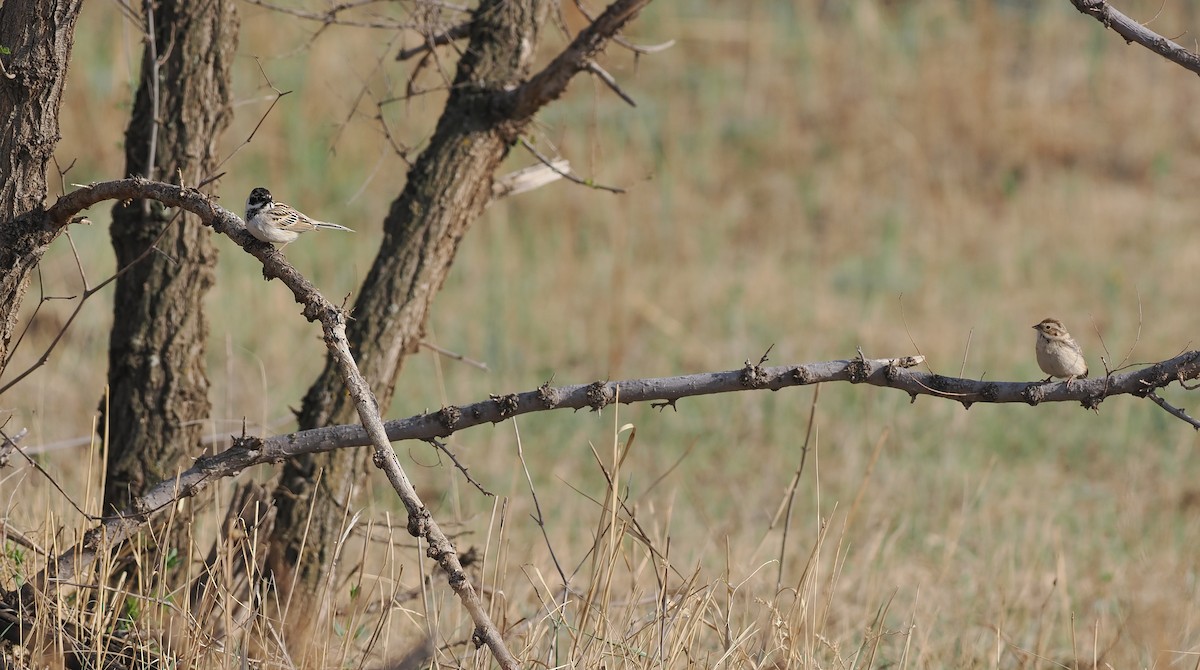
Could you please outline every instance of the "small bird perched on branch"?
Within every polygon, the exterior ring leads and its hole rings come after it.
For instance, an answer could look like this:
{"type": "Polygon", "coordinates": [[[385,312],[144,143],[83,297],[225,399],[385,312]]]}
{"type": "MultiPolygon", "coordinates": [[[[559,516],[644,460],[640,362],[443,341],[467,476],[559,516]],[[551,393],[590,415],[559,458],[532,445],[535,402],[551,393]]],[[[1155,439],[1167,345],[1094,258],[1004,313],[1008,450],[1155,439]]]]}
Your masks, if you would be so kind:
{"type": "Polygon", "coordinates": [[[1036,355],[1038,364],[1042,371],[1051,376],[1044,381],[1050,381],[1053,377],[1066,378],[1068,386],[1077,378],[1087,378],[1088,368],[1081,348],[1058,319],[1047,318],[1032,327],[1037,330],[1036,355]]]}
{"type": "Polygon", "coordinates": [[[336,224],[314,220],[285,203],[274,200],[271,194],[266,188],[259,187],[252,190],[247,201],[245,218],[248,230],[258,239],[269,243],[286,245],[298,238],[301,233],[319,229],[327,229],[354,232],[352,229],[336,224]]]}

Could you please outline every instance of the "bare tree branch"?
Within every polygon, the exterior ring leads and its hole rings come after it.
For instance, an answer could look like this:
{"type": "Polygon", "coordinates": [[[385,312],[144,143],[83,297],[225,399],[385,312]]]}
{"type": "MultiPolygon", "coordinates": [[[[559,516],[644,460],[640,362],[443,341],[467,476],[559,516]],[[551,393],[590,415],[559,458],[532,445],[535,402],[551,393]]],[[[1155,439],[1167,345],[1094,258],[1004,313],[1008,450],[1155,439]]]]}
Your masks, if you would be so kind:
{"type": "Polygon", "coordinates": [[[615,78],[594,61],[590,61],[585,65],[584,69],[590,72],[598,78],[625,102],[632,107],[636,107],[637,105],[635,100],[621,88],[615,78]]]}
{"type": "MultiPolygon", "coordinates": [[[[570,169],[569,162],[564,159],[551,159],[541,152],[526,138],[522,137],[519,142],[546,167],[570,181],[593,189],[606,191],[617,194],[622,194],[626,192],[623,188],[601,185],[589,179],[585,179],[576,175],[570,169]]],[[[494,185],[494,196],[499,197],[495,192],[496,186],[494,185]]]]}
{"type": "MultiPolygon", "coordinates": [[[[269,244],[255,240],[237,216],[213,203],[209,196],[193,189],[136,178],[94,184],[61,197],[45,214],[48,226],[61,226],[82,209],[107,199],[123,200],[156,199],[167,205],[181,207],[199,216],[204,224],[227,235],[262,262],[265,279],[280,279],[292,292],[306,319],[321,322],[325,342],[333,357],[371,443],[375,446],[374,465],[383,471],[408,511],[408,531],[428,543],[427,555],[434,559],[447,575],[449,585],[459,597],[476,627],[471,639],[479,646],[486,644],[502,668],[508,670],[520,667],[484,608],[476,590],[466,576],[456,550],[422,502],[398,460],[385,431],[376,399],[353,359],[346,336],[345,312],[327,300],[269,244]]],[[[79,571],[95,560],[101,548],[128,539],[159,507],[154,504],[155,496],[175,497],[162,483],[134,502],[130,511],[109,519],[87,533],[77,549],[62,554],[27,585],[31,588],[70,581],[79,571]]],[[[190,489],[189,496],[204,487],[186,486],[181,478],[164,483],[168,489],[190,489]]],[[[255,443],[244,438],[232,448],[255,443]]]]}
{"type": "Polygon", "coordinates": [[[1170,414],[1189,424],[1195,429],[1200,431],[1200,422],[1188,414],[1185,410],[1173,406],[1155,392],[1147,393],[1147,397],[1170,414]]]}
{"type": "Polygon", "coordinates": [[[541,71],[511,93],[513,109],[511,114],[512,118],[527,118],[543,106],[561,96],[573,76],[581,71],[586,70],[595,57],[618,31],[638,14],[652,0],[616,0],[593,22],[578,35],[569,46],[541,71]]]}
{"type": "MultiPolygon", "coordinates": [[[[152,514],[173,505],[178,499],[194,496],[222,478],[234,476],[255,465],[280,462],[299,455],[375,444],[379,441],[431,440],[482,424],[497,423],[522,414],[557,409],[589,409],[597,411],[613,403],[628,404],[658,400],[672,402],[685,397],[753,390],[772,390],[828,382],[847,382],[899,389],[913,396],[927,395],[955,400],[968,407],[975,403],[1006,403],[1077,402],[1092,410],[1109,396],[1130,395],[1154,399],[1155,391],[1177,381],[1200,378],[1200,351],[1189,351],[1168,360],[1107,377],[1075,380],[1069,387],[1065,382],[991,382],[943,376],[911,369],[924,362],[924,356],[872,359],[860,358],[764,368],[748,362],[742,369],[671,377],[602,382],[553,388],[548,385],[519,394],[497,395],[471,405],[446,407],[438,411],[386,422],[369,431],[356,424],[325,427],[261,439],[241,436],[224,452],[196,459],[194,466],[153,487],[125,514],[107,518],[86,535],[80,546],[86,549],[101,538],[114,543],[128,538],[152,514]]],[[[64,553],[58,560],[57,576],[66,580],[96,557],[77,547],[64,553]]],[[[397,465],[385,464],[390,478],[404,476],[397,465]]],[[[429,513],[422,511],[415,523],[424,523],[429,513]]]]}
{"type": "Polygon", "coordinates": [[[1096,19],[1107,28],[1114,30],[1129,43],[1135,42],[1197,74],[1200,74],[1200,55],[1153,31],[1116,9],[1106,0],[1071,0],[1072,4],[1081,12],[1096,19]]]}
{"type": "MultiPolygon", "coordinates": [[[[613,41],[625,48],[639,55],[647,55],[661,52],[667,50],[675,45],[675,40],[671,40],[655,45],[640,45],[634,44],[622,37],[618,35],[613,37],[613,41]]],[[[594,21],[595,18],[588,10],[580,0],[575,0],[574,4],[580,13],[589,21],[594,21]]]]}

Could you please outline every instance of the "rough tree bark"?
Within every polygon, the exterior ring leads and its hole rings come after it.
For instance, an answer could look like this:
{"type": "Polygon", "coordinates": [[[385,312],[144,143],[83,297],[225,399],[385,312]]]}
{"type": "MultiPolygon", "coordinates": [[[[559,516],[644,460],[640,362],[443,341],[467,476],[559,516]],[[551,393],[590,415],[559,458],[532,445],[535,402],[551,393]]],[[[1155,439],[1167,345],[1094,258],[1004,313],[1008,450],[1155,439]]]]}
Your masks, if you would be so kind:
{"type": "Polygon", "coordinates": [[[46,225],[42,207],[47,193],[46,171],[60,137],[58,116],[81,0],[7,0],[0,4],[0,45],[8,54],[0,54],[0,167],[0,371],[6,366],[10,355],[9,346],[16,327],[19,309],[35,268],[59,230],[46,225]]]}
{"type": "MultiPolygon", "coordinates": [[[[108,421],[110,441],[105,499],[106,508],[118,510],[153,484],[169,477],[198,443],[211,409],[205,365],[207,321],[203,306],[204,297],[213,284],[217,253],[209,231],[196,216],[182,212],[175,222],[158,201],[138,200],[114,205],[111,234],[119,268],[128,265],[153,244],[161,251],[143,258],[117,280],[114,299],[114,324],[110,335],[108,421]]],[[[230,79],[239,26],[234,0],[161,0],[153,5],[154,36],[146,41],[142,63],[142,75],[125,140],[127,174],[176,181],[180,170],[186,184],[197,184],[216,168],[218,138],[232,117],[230,79]]]]}
{"type": "MultiPolygon", "coordinates": [[[[490,199],[493,174],[523,125],[496,113],[495,94],[527,77],[547,8],[546,0],[484,0],[473,14],[468,44],[458,64],[454,84],[431,141],[408,174],[407,184],[384,221],[384,239],[352,312],[348,336],[362,372],[385,411],[389,407],[403,357],[417,348],[431,303],[447,275],[460,239],[490,199]]],[[[295,586],[291,595],[292,607],[306,615],[293,617],[302,627],[317,623],[311,615],[318,599],[356,482],[362,479],[369,450],[306,456],[286,463],[275,497],[280,507],[267,565],[274,571],[276,585],[295,586]],[[297,566],[302,545],[310,554],[297,566]]],[[[331,356],[307,394],[298,417],[302,429],[353,421],[354,409],[331,356]]]]}

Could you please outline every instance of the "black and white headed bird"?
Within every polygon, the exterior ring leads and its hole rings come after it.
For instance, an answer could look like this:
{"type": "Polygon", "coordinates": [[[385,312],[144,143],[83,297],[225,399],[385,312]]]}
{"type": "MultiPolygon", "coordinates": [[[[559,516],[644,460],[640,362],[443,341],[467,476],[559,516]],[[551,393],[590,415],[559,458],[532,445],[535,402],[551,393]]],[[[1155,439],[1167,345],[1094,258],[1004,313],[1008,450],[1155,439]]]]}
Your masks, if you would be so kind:
{"type": "Polygon", "coordinates": [[[286,245],[298,238],[301,233],[319,229],[327,229],[353,232],[352,229],[336,224],[314,220],[285,203],[274,200],[271,194],[266,188],[259,187],[252,190],[247,200],[245,218],[248,229],[255,238],[269,243],[286,245]]]}

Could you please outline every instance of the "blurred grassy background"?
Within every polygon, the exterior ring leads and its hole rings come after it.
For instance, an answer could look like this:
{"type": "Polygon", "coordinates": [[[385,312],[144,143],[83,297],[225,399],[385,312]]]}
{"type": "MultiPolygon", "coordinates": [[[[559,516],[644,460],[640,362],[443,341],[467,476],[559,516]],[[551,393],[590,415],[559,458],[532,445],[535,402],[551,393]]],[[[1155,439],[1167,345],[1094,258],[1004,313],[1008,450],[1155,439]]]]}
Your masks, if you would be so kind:
{"type": "MultiPolygon", "coordinates": [[[[390,418],[538,386],[736,368],[773,346],[772,363],[915,353],[914,343],[939,373],[1008,380],[1037,379],[1031,325],[1050,314],[1063,320],[1082,343],[1094,372],[1133,349],[1132,362],[1162,360],[1197,344],[1190,273],[1200,265],[1200,248],[1191,238],[1200,201],[1200,84],[1192,74],[1120,39],[1064,2],[655,2],[630,31],[642,43],[677,39],[674,49],[635,61],[627,51],[611,48],[603,63],[639,102],[635,110],[584,76],[539,119],[537,140],[556,144],[580,174],[630,191],[621,197],[562,183],[494,204],[467,237],[433,312],[429,340],[489,364],[488,373],[423,352],[406,365],[390,418]]],[[[1072,405],[963,407],[879,389],[842,385],[823,388],[816,411],[818,446],[804,474],[783,583],[799,580],[820,523],[831,523],[838,552],[825,555],[830,613],[818,631],[828,663],[843,662],[872,629],[884,656],[936,667],[1025,667],[1036,662],[1017,647],[1060,661],[1097,648],[1113,667],[1170,665],[1200,651],[1195,550],[1200,540],[1195,433],[1147,402],[1115,397],[1093,414],[1072,405]],[[886,439],[872,468],[872,446],[886,439]]],[[[813,389],[682,400],[677,413],[630,406],[595,414],[548,413],[519,419],[521,436],[559,557],[572,566],[591,548],[593,497],[605,490],[589,446],[608,454],[616,425],[636,423],[638,440],[623,468],[630,501],[671,545],[672,561],[707,584],[748,582],[730,619],[766,637],[775,587],[777,530],[765,530],[799,461],[813,389]]],[[[241,56],[236,67],[237,117],[222,143],[228,154],[245,140],[269,105],[271,93],[254,58],[279,90],[293,90],[229,163],[219,191],[224,205],[240,214],[249,188],[263,184],[300,209],[359,232],[308,236],[287,248],[287,257],[335,302],[355,291],[373,259],[383,215],[403,186],[405,165],[381,136],[374,102],[400,94],[413,65],[392,61],[398,43],[388,32],[332,27],[308,44],[314,25],[244,5],[241,56]]],[[[319,329],[305,322],[282,285],[262,282],[257,263],[221,238],[223,253],[209,304],[215,435],[238,432],[243,417],[279,433],[324,359],[319,329]]],[[[70,184],[123,176],[121,141],[141,43],[111,4],[87,3],[75,50],[58,155],[70,184]]],[[[43,445],[87,434],[103,391],[110,306],[102,296],[88,304],[48,364],[7,397],[4,408],[43,445]]],[[[456,434],[450,444],[487,488],[508,499],[505,573],[497,578],[514,612],[538,616],[525,567],[552,574],[516,455],[512,424],[456,434]]],[[[425,445],[398,445],[436,516],[487,532],[492,507],[425,445]]],[[[434,93],[380,107],[394,135],[413,146],[427,139],[444,96],[434,93]]],[[[92,283],[114,270],[104,208],[71,232],[92,283]]],[[[1189,35],[1199,18],[1191,4],[1130,1],[1120,7],[1166,36],[1189,35]]],[[[66,239],[61,239],[42,265],[46,295],[75,295],[80,284],[66,239]]],[[[68,302],[44,304],[13,370],[34,359],[67,316],[68,302]]],[[[83,491],[77,450],[50,453],[45,466],[83,491]]],[[[40,505],[16,509],[16,518],[40,519],[40,505]]],[[[398,507],[381,491],[371,514],[398,507]]],[[[534,162],[515,148],[508,167],[534,162]]],[[[1169,396],[1186,407],[1195,401],[1177,390],[1169,396]]]]}

